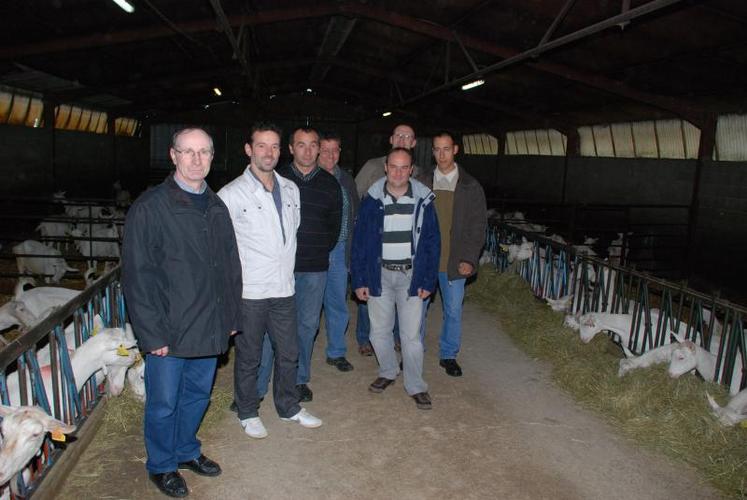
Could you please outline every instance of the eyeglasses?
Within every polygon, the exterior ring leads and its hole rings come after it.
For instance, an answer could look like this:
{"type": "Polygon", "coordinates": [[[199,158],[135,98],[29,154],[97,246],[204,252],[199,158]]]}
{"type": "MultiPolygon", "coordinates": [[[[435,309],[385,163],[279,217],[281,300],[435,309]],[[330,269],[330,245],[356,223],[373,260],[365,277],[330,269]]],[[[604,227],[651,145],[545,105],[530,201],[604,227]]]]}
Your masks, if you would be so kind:
{"type": "Polygon", "coordinates": [[[333,149],[322,149],[320,150],[320,154],[335,154],[340,153],[341,149],[337,148],[333,149]]]}
{"type": "Polygon", "coordinates": [[[414,135],[408,134],[404,134],[400,133],[398,134],[394,134],[394,137],[398,139],[402,139],[409,140],[414,138],[414,135]]]}
{"type": "Polygon", "coordinates": [[[198,151],[195,151],[191,149],[181,150],[174,148],[176,152],[183,155],[188,156],[193,159],[198,155],[201,157],[208,158],[213,155],[213,151],[209,149],[202,149],[198,151]]]}

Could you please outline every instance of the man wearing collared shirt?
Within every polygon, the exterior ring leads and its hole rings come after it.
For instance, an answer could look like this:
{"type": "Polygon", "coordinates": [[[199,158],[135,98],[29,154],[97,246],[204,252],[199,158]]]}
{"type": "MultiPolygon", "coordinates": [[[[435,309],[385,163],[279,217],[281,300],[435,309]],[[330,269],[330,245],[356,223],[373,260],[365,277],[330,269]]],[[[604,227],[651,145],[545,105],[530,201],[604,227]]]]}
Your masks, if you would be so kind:
{"type": "Polygon", "coordinates": [[[311,375],[311,359],[314,342],[318,331],[329,262],[329,255],[337,243],[340,230],[342,206],[342,194],[337,180],[317,164],[319,148],[319,134],[315,129],[301,127],[292,132],[289,148],[294,160],[287,165],[279,168],[278,173],[297,185],[300,193],[301,220],[298,232],[298,244],[295,268],[299,355],[297,385],[301,401],[311,401],[314,395],[308,385],[311,375]]]}
{"type": "Polygon", "coordinates": [[[257,374],[261,358],[263,338],[266,332],[275,351],[273,394],[276,411],[282,420],[294,421],[307,428],[319,427],[323,422],[301,408],[295,384],[297,375],[298,347],[296,336],[296,312],[294,276],[296,233],[301,221],[299,192],[296,185],[274,172],[280,153],[280,129],[273,124],[259,123],[252,128],[245,150],[251,162],[243,174],[228,184],[218,193],[228,207],[235,229],[242,269],[243,282],[242,305],[242,333],[236,337],[236,354],[234,374],[235,398],[239,420],[246,434],[254,438],[265,438],[267,432],[258,414],[257,374]]]}
{"type": "MultiPolygon", "coordinates": [[[[365,197],[370,187],[378,180],[385,177],[385,161],[388,156],[371,158],[365,163],[355,177],[355,182],[360,199],[365,197]]],[[[372,355],[373,351],[369,341],[369,334],[370,326],[367,303],[359,301],[356,326],[356,338],[360,355],[368,356],[372,355]]],[[[396,125],[389,139],[389,143],[392,149],[401,148],[412,150],[416,145],[417,141],[414,129],[411,125],[404,123],[396,125]]],[[[400,341],[397,322],[395,321],[394,332],[395,344],[398,348],[400,341]]],[[[416,178],[419,174],[418,165],[413,164],[411,177],[416,178]]]]}
{"type": "MultiPolygon", "coordinates": [[[[444,131],[434,135],[432,150],[437,165],[432,174],[421,177],[422,182],[433,189],[436,196],[434,204],[438,218],[441,237],[441,252],[438,279],[443,308],[443,321],[439,345],[439,363],[450,376],[462,376],[462,369],[456,360],[461,344],[461,317],[466,279],[475,274],[484,242],[487,217],[484,191],[478,182],[454,161],[459,148],[450,132],[444,131]]],[[[420,337],[424,338],[428,301],[425,302],[420,337]]]]}
{"type": "Polygon", "coordinates": [[[379,375],[369,387],[370,392],[380,393],[395,382],[399,369],[392,335],[395,313],[399,319],[405,391],[414,399],[418,409],[430,409],[432,405],[427,386],[422,376],[423,349],[420,332],[423,301],[435,289],[440,236],[433,204],[434,195],[426,186],[410,177],[412,172],[412,156],[409,150],[395,147],[389,154],[386,161],[386,176],[372,185],[362,203],[354,231],[351,263],[352,285],[359,300],[368,302],[371,325],[370,340],[379,362],[379,375]]]}
{"type": "Polygon", "coordinates": [[[341,137],[333,132],[327,132],[322,135],[320,142],[319,166],[334,176],[340,185],[342,197],[342,221],[337,243],[330,253],[328,271],[323,303],[327,338],[327,363],[344,372],[352,370],[353,366],[345,357],[346,351],[345,335],[349,320],[347,301],[348,272],[353,228],[360,201],[357,192],[355,183],[351,175],[340,167],[341,137]]]}
{"type": "Polygon", "coordinates": [[[140,196],[129,210],[125,225],[122,264],[122,281],[129,317],[140,348],[145,354],[145,383],[147,395],[144,416],[144,436],[149,476],[161,492],[172,497],[185,497],[189,489],[177,469],[187,469],[205,476],[218,476],[221,472],[220,466],[201,453],[201,444],[196,434],[209,402],[218,355],[227,350],[229,337],[240,328],[240,264],[234,232],[226,207],[204,180],[209,172],[214,152],[212,138],[201,128],[187,128],[174,133],[170,154],[176,170],[163,183],[140,196]]]}

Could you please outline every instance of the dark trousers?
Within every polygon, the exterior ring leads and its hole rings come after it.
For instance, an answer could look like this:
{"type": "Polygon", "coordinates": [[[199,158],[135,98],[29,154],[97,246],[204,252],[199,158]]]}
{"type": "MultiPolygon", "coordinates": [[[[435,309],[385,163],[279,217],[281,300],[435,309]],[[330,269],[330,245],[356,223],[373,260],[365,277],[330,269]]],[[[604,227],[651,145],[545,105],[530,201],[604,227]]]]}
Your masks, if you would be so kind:
{"type": "Polygon", "coordinates": [[[151,473],[162,473],[177,470],[178,463],[194,459],[200,457],[200,441],[195,436],[208,405],[216,368],[216,357],[195,358],[161,357],[148,354],[145,360],[145,373],[144,378],[147,395],[144,416],[144,434],[147,457],[146,468],[151,473]]]}
{"type": "Polygon", "coordinates": [[[300,411],[299,398],[296,386],[298,355],[297,327],[295,298],[291,296],[282,298],[254,299],[242,299],[242,332],[235,337],[236,355],[234,367],[234,389],[239,419],[244,419],[258,416],[257,374],[261,358],[263,336],[267,332],[275,354],[274,364],[273,395],[276,411],[281,418],[291,417],[300,411]]]}

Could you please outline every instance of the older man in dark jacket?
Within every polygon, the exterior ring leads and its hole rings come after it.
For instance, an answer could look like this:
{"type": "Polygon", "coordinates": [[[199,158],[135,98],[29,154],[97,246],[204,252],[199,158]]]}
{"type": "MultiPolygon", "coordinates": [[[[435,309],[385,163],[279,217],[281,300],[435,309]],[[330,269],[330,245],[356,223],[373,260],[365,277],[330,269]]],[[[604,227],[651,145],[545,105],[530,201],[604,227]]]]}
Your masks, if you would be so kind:
{"type": "Polygon", "coordinates": [[[177,469],[189,469],[201,475],[216,476],[222,473],[219,465],[203,455],[196,434],[209,401],[216,367],[217,355],[227,351],[229,336],[238,330],[240,317],[241,269],[233,226],[225,205],[205,183],[213,155],[213,140],[204,130],[191,128],[174,134],[170,155],[177,169],[162,184],[146,192],[133,204],[126,219],[122,263],[122,279],[129,316],[141,350],[146,353],[145,368],[146,399],[144,430],[147,458],[146,467],[151,479],[165,495],[181,498],[189,493],[186,484],[177,469]]]}

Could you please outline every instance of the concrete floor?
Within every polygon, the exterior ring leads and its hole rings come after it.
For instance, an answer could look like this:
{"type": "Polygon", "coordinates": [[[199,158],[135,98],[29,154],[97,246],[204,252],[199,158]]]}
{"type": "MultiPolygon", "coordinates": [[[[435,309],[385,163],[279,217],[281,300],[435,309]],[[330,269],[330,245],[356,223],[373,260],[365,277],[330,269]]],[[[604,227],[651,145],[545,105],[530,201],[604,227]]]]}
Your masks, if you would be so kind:
{"type": "MultiPolygon", "coordinates": [[[[366,387],[377,375],[376,359],[359,357],[349,334],[350,360],[355,366],[354,372],[342,373],[324,363],[324,334],[317,339],[310,386],[314,392],[314,401],[304,406],[325,421],[320,429],[309,429],[279,421],[270,400],[264,402],[259,412],[270,434],[265,440],[253,440],[244,434],[234,414],[227,410],[222,425],[201,434],[204,452],[222,465],[224,473],[218,478],[204,478],[185,471],[192,498],[205,499],[368,499],[409,498],[584,499],[655,499],[720,498],[716,492],[702,482],[694,471],[643,451],[629,441],[616,435],[614,429],[583,409],[551,384],[546,369],[514,347],[494,318],[468,303],[465,307],[463,349],[459,357],[465,376],[451,379],[438,366],[437,338],[440,325],[440,307],[431,308],[424,373],[435,406],[432,411],[419,411],[403,389],[401,379],[382,394],[371,394],[366,387]]],[[[162,498],[145,476],[140,429],[133,429],[133,435],[115,457],[111,452],[92,456],[87,452],[58,497],[63,499],[104,498],[162,498]]],[[[230,383],[230,374],[223,370],[217,383],[230,383]]]]}

